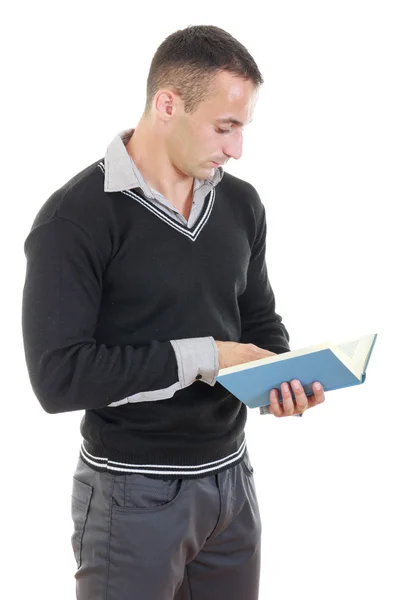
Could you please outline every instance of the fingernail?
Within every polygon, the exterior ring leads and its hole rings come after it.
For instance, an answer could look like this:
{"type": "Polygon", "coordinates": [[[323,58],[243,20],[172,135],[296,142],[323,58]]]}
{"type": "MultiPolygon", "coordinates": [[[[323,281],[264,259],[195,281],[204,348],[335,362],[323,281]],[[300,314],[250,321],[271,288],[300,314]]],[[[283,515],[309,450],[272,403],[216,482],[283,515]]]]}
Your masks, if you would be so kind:
{"type": "Polygon", "coordinates": [[[314,386],[317,391],[321,390],[322,388],[321,384],[317,383],[315,383],[314,386]]]}
{"type": "Polygon", "coordinates": [[[292,383],[292,384],[294,388],[295,389],[299,389],[300,387],[300,382],[298,380],[294,380],[292,383]]]}

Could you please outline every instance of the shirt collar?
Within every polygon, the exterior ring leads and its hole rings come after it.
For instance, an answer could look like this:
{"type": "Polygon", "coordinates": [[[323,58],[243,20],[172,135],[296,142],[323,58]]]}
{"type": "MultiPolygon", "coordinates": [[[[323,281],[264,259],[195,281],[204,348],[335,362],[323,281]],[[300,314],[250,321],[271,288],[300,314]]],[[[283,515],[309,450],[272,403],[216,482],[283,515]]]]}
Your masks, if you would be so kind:
{"type": "MultiPolygon", "coordinates": [[[[129,128],[118,133],[113,139],[107,148],[104,161],[105,165],[105,169],[104,192],[112,192],[125,191],[134,188],[143,186],[143,178],[141,182],[140,173],[125,147],[135,129],[129,128]]],[[[224,174],[223,167],[217,167],[214,171],[213,176],[209,179],[199,180],[195,177],[194,186],[194,192],[205,183],[211,184],[213,188],[220,182],[224,174]]]]}

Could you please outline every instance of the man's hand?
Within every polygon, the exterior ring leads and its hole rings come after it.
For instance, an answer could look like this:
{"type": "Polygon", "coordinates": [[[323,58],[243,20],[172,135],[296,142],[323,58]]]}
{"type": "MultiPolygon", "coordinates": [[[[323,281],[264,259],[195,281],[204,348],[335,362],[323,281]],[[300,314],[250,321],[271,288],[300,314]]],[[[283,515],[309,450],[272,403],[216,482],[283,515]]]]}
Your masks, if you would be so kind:
{"type": "Polygon", "coordinates": [[[247,344],[235,342],[216,341],[216,345],[218,350],[219,365],[219,369],[225,368],[268,357],[276,355],[276,353],[265,350],[253,344],[247,344]]]}
{"type": "Polygon", "coordinates": [[[306,410],[322,403],[325,399],[324,391],[322,386],[319,382],[314,382],[312,387],[314,392],[313,396],[308,396],[307,397],[301,384],[298,380],[292,380],[290,384],[287,382],[281,384],[281,392],[283,401],[282,405],[279,401],[278,396],[278,391],[275,389],[271,390],[270,395],[270,401],[269,412],[277,417],[294,416],[292,415],[302,413],[306,410]],[[293,402],[290,387],[291,387],[295,395],[295,399],[293,402]]]}
{"type": "MultiPolygon", "coordinates": [[[[270,393],[270,399],[269,412],[278,417],[291,416],[302,413],[306,410],[322,403],[325,399],[324,391],[322,385],[317,382],[313,383],[314,394],[307,397],[299,380],[292,380],[290,383],[296,399],[293,402],[289,383],[281,383],[282,405],[279,401],[278,391],[274,388],[270,393]]],[[[219,363],[220,369],[267,357],[276,355],[276,353],[265,350],[253,344],[246,344],[234,342],[230,342],[216,341],[218,351],[219,363]]]]}

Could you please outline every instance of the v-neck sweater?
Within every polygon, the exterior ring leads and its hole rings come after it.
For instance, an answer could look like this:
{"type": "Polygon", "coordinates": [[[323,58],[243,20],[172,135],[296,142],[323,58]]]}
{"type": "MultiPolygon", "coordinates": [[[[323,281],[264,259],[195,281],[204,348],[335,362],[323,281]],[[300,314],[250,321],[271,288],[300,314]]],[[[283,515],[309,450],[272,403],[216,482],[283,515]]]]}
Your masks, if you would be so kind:
{"type": "Polygon", "coordinates": [[[140,188],[105,192],[105,166],[103,157],[79,173],[53,194],[41,208],[26,239],[27,275],[24,289],[23,312],[24,345],[29,374],[33,389],[44,409],[51,413],[85,409],[81,425],[82,442],[81,456],[92,468],[120,474],[138,472],[154,477],[200,477],[223,470],[241,461],[245,450],[246,406],[217,382],[207,385],[195,370],[185,382],[176,345],[192,339],[235,341],[254,344],[277,353],[289,351],[289,336],[280,316],[275,310],[275,298],[268,277],[265,261],[266,222],[264,205],[252,184],[225,172],[223,179],[206,196],[201,214],[191,227],[181,224],[150,202],[140,188]]]}

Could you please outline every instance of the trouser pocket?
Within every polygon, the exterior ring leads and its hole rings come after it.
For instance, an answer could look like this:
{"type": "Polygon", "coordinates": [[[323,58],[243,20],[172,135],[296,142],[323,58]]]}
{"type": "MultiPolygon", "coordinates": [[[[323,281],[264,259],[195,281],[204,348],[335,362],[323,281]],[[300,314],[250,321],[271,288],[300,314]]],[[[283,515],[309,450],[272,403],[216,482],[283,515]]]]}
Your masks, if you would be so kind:
{"type": "Polygon", "coordinates": [[[71,512],[74,528],[71,540],[73,550],[78,570],[81,565],[82,546],[82,542],[90,505],[93,490],[92,486],[79,480],[73,475],[73,485],[71,501],[71,512]]]}
{"type": "Polygon", "coordinates": [[[141,474],[129,474],[124,477],[120,477],[115,480],[112,493],[112,502],[113,508],[116,512],[139,513],[163,511],[176,503],[185,490],[189,480],[180,479],[168,480],[155,479],[149,478],[141,474]]]}

